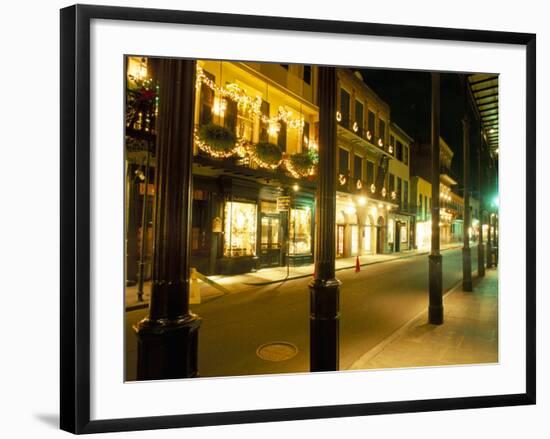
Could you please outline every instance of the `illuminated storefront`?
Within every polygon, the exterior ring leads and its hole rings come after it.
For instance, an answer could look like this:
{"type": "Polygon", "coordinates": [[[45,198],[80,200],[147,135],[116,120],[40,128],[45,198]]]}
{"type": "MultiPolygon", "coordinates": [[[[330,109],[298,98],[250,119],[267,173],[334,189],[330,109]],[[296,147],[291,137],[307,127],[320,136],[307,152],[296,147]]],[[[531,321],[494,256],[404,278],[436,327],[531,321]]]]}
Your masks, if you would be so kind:
{"type": "Polygon", "coordinates": [[[431,221],[426,221],[422,222],[416,222],[416,245],[418,250],[428,251],[431,247],[431,221]]]}
{"type": "Polygon", "coordinates": [[[256,211],[257,205],[250,202],[243,202],[229,201],[225,203],[224,214],[224,230],[223,253],[225,257],[256,256],[256,238],[257,234],[256,221],[257,215],[256,211]]]}
{"type": "Polygon", "coordinates": [[[312,255],[312,232],[311,209],[309,206],[301,208],[292,208],[291,211],[289,227],[289,255],[312,255]]]}

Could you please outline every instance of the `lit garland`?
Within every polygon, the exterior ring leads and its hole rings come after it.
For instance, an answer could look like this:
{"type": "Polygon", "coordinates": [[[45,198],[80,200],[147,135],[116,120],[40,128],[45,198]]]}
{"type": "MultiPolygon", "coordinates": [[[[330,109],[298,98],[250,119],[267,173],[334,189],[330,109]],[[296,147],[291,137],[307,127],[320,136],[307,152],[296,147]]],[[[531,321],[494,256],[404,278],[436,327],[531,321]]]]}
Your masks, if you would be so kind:
{"type": "Polygon", "coordinates": [[[372,183],[370,187],[371,193],[375,193],[376,191],[376,186],[373,184],[372,183]]]}
{"type": "Polygon", "coordinates": [[[397,195],[395,191],[392,191],[391,194],[391,199],[394,200],[396,199],[397,195]]]}
{"type": "Polygon", "coordinates": [[[384,145],[382,138],[379,138],[378,142],[378,146],[380,147],[383,147],[384,145]]]}
{"type": "MultiPolygon", "coordinates": [[[[229,84],[225,87],[221,87],[208,77],[200,66],[197,66],[196,83],[196,88],[200,89],[201,85],[204,84],[214,91],[220,98],[227,98],[237,102],[238,107],[245,113],[249,113],[258,118],[264,123],[270,125],[270,132],[276,134],[279,130],[280,122],[285,122],[290,129],[302,129],[305,124],[304,118],[292,118],[293,113],[281,106],[278,110],[278,114],[272,117],[268,117],[262,113],[261,109],[262,99],[260,96],[254,98],[247,95],[244,90],[234,83],[229,84]]],[[[223,104],[223,100],[218,100],[221,111],[223,104]]]]}
{"type": "Polygon", "coordinates": [[[345,175],[341,174],[339,174],[339,182],[341,186],[345,185],[347,180],[345,175]]]}
{"type": "Polygon", "coordinates": [[[355,121],[352,127],[353,131],[357,133],[359,128],[357,121],[356,123],[355,121]]]}
{"type": "Polygon", "coordinates": [[[245,147],[251,161],[257,165],[261,168],[273,170],[277,169],[283,161],[282,157],[277,163],[269,163],[261,159],[258,155],[253,145],[248,143],[245,147]]]}
{"type": "Polygon", "coordinates": [[[358,178],[356,185],[357,189],[360,190],[362,189],[363,185],[361,180],[359,179],[358,178]]]}
{"type": "Polygon", "coordinates": [[[366,135],[368,140],[370,141],[372,138],[372,133],[368,130],[367,129],[366,135]]]}
{"type": "Polygon", "coordinates": [[[387,191],[386,193],[386,188],[382,188],[382,192],[381,190],[382,197],[386,197],[387,191]]]}
{"type": "Polygon", "coordinates": [[[195,132],[194,137],[194,141],[198,148],[215,158],[228,158],[234,155],[237,151],[237,143],[235,147],[228,151],[220,151],[213,148],[209,145],[201,140],[195,132]]]}

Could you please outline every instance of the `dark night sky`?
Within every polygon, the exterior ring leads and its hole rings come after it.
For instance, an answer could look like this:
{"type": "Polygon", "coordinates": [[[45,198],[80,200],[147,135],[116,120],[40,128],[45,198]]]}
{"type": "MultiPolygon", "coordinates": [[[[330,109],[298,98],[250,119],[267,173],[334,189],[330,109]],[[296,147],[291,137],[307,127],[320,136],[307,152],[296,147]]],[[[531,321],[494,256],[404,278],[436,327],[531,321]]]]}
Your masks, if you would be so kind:
{"type": "MultiPolygon", "coordinates": [[[[385,101],[391,106],[391,119],[407,132],[411,137],[424,143],[430,142],[431,122],[431,77],[428,72],[362,69],[361,72],[366,83],[385,101]]],[[[441,77],[441,107],[440,130],[441,136],[449,145],[454,152],[451,170],[453,176],[462,187],[463,163],[463,141],[462,120],[465,109],[465,98],[461,75],[452,73],[443,73],[441,77]]],[[[475,119],[473,111],[468,105],[468,109],[470,120],[470,172],[473,192],[477,190],[477,150],[479,146],[479,122],[475,119]]]]}

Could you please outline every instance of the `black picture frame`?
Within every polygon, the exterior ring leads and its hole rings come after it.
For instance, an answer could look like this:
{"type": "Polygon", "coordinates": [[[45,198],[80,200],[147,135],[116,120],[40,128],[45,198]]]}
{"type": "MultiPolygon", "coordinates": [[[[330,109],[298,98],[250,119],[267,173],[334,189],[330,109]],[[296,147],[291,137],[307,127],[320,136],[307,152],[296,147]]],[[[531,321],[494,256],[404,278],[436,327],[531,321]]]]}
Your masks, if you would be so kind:
{"type": "Polygon", "coordinates": [[[536,284],[535,153],[536,137],[536,38],[535,34],[320,20],[286,17],[275,17],[102,6],[76,5],[61,10],[61,200],[61,301],[61,354],[60,423],[62,429],[76,434],[168,428],[341,417],[535,404],[536,396],[536,323],[535,318],[536,284]],[[90,144],[90,22],[94,19],[118,20],[299,31],[472,42],[512,44],[526,46],[526,143],[527,147],[526,216],[526,358],[525,393],[502,395],[307,407],[215,413],[188,414],[120,419],[90,420],[90,144]]]}

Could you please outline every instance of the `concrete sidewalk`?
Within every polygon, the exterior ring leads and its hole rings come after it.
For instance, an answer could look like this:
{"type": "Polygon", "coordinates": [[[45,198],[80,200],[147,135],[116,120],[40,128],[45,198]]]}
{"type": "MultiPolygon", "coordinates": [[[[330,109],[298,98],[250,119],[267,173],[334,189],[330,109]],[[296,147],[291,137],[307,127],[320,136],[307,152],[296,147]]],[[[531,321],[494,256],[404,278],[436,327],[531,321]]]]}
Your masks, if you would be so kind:
{"type": "Polygon", "coordinates": [[[367,352],[351,365],[350,369],[375,369],[466,364],[498,363],[498,269],[487,269],[485,278],[474,278],[474,292],[463,292],[461,284],[447,293],[444,298],[444,324],[437,326],[428,323],[427,311],[424,311],[389,337],[367,352]]]}
{"type": "MultiPolygon", "coordinates": [[[[231,293],[242,292],[257,287],[276,283],[286,280],[298,279],[312,276],[314,271],[314,264],[310,264],[302,266],[289,267],[287,277],[287,267],[264,268],[257,271],[238,275],[220,275],[208,276],[209,279],[219,284],[231,293]]],[[[359,256],[360,267],[394,260],[429,254],[428,250],[411,250],[398,253],[359,256]]],[[[137,299],[137,286],[126,287],[125,305],[127,310],[143,308],[148,306],[150,294],[150,282],[146,282],[144,286],[144,300],[140,302],[137,299]]],[[[200,292],[202,300],[222,296],[226,293],[221,292],[215,288],[200,281],[200,292]]],[[[336,271],[354,268],[356,264],[356,256],[336,259],[335,267],[336,271]]],[[[463,247],[461,243],[454,242],[440,246],[442,251],[463,247]]],[[[477,244],[472,243],[472,248],[477,244]]]]}

